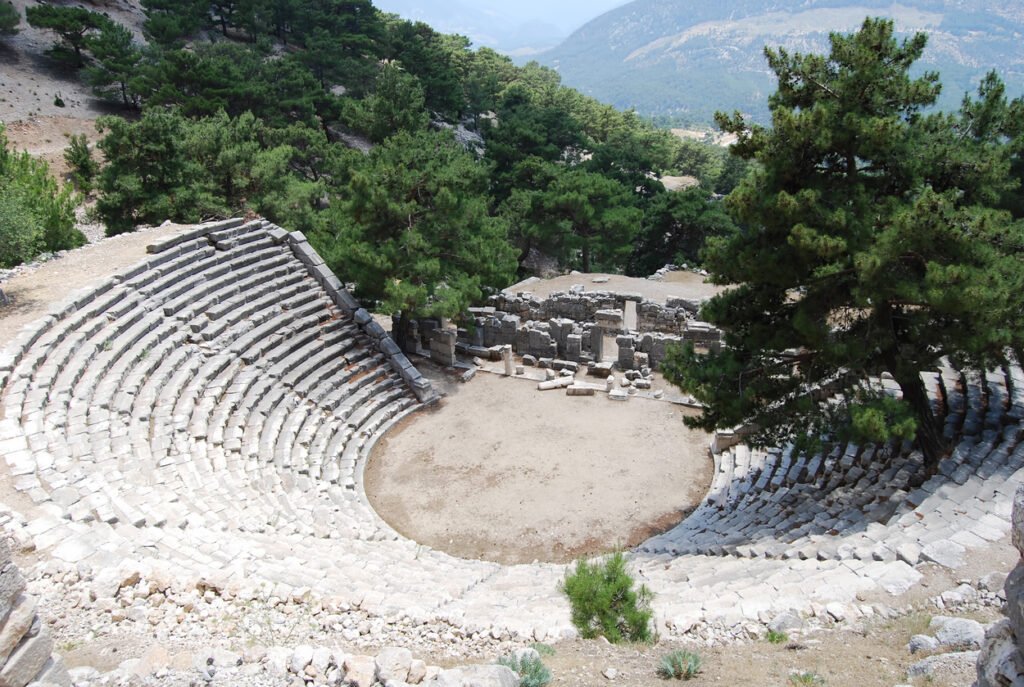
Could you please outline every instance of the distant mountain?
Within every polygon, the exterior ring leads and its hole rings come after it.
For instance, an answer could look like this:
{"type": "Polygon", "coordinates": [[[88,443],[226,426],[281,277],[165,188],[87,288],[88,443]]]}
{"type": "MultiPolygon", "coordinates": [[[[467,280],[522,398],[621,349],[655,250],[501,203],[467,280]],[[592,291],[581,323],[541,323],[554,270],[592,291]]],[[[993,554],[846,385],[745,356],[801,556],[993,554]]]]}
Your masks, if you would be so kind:
{"type": "Polygon", "coordinates": [[[504,0],[376,0],[372,3],[381,10],[398,14],[404,18],[421,21],[444,33],[457,33],[471,38],[476,46],[486,46],[512,56],[529,56],[553,48],[586,22],[613,7],[625,4],[625,0],[519,0],[512,2],[504,0]]]}
{"type": "Polygon", "coordinates": [[[643,114],[663,115],[693,122],[711,122],[714,111],[738,109],[762,121],[767,118],[766,99],[776,86],[762,53],[764,45],[783,46],[794,51],[827,53],[829,31],[855,31],[867,15],[893,18],[900,33],[923,31],[929,33],[929,45],[918,69],[939,71],[944,87],[939,107],[954,108],[988,70],[997,69],[1013,95],[1024,93],[1024,0],[903,0],[899,5],[888,0],[715,0],[637,0],[590,21],[556,48],[537,57],[539,61],[560,71],[565,84],[621,108],[633,107],[643,114]]]}

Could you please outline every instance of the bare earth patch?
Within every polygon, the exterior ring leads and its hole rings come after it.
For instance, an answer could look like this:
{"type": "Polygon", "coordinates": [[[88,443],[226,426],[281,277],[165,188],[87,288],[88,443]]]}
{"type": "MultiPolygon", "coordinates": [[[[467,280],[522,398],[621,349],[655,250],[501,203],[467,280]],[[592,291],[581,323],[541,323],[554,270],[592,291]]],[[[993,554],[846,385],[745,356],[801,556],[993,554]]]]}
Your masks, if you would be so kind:
{"type": "Polygon", "coordinates": [[[707,299],[722,291],[722,287],[711,284],[702,275],[691,272],[680,271],[668,273],[663,281],[619,275],[593,273],[564,275],[553,278],[517,284],[504,289],[505,293],[513,295],[520,292],[529,292],[539,298],[546,298],[556,292],[568,292],[573,285],[583,285],[586,292],[606,292],[636,294],[653,301],[663,303],[670,297],[693,299],[707,299]]]}
{"type": "Polygon", "coordinates": [[[711,482],[713,465],[708,453],[708,436],[683,426],[683,409],[672,404],[636,398],[621,404],[603,396],[572,398],[559,391],[539,392],[533,382],[482,373],[469,383],[452,388],[452,392],[435,410],[412,415],[377,445],[364,475],[367,495],[377,512],[398,532],[418,542],[463,558],[477,558],[512,564],[542,561],[565,562],[577,557],[632,546],[678,523],[700,501],[711,482]]]}

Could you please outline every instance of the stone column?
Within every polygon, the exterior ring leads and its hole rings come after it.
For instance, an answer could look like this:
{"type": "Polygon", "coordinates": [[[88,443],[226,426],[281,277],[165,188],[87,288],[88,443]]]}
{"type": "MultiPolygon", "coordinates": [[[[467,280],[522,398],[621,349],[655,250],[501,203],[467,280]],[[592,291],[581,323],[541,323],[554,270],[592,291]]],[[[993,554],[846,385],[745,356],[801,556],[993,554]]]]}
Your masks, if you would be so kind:
{"type": "Polygon", "coordinates": [[[590,346],[591,354],[595,362],[603,362],[604,337],[604,332],[602,327],[598,325],[594,325],[590,330],[590,346]]]}
{"type": "Polygon", "coordinates": [[[504,370],[505,376],[514,376],[514,365],[512,349],[512,345],[506,345],[502,347],[502,357],[504,364],[504,370]]]}

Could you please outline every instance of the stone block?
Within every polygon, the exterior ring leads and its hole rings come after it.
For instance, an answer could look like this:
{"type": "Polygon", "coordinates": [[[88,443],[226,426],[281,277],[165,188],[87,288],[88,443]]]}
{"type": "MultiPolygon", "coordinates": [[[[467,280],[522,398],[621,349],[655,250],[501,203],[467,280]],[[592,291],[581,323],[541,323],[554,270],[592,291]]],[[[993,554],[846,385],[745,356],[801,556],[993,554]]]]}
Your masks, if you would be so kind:
{"type": "Polygon", "coordinates": [[[566,388],[572,386],[574,379],[573,377],[562,377],[538,383],[537,390],[545,391],[566,388]]]}
{"type": "Polygon", "coordinates": [[[0,670],[0,683],[9,687],[24,687],[35,679],[50,659],[53,651],[53,643],[48,631],[44,626],[37,635],[27,637],[18,645],[0,670]]]}
{"type": "Polygon", "coordinates": [[[388,337],[387,333],[379,323],[375,321],[368,322],[364,329],[365,333],[373,339],[379,341],[388,337]]]}
{"type": "Polygon", "coordinates": [[[592,387],[570,386],[567,389],[567,396],[578,397],[589,396],[593,396],[596,394],[596,390],[592,387]]]}
{"type": "Polygon", "coordinates": [[[36,618],[36,601],[31,597],[21,593],[3,622],[0,632],[0,665],[6,660],[29,631],[36,618]]]}
{"type": "Polygon", "coordinates": [[[381,683],[387,684],[393,681],[398,682],[406,682],[409,676],[413,659],[412,654],[407,648],[388,648],[381,651],[375,659],[378,679],[381,683]]]}

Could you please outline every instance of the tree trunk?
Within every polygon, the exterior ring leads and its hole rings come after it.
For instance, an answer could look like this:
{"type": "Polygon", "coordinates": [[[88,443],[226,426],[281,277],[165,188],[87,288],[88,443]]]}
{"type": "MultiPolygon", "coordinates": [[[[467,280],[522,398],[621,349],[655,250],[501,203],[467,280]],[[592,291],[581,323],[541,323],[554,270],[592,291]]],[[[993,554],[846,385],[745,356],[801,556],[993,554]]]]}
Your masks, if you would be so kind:
{"type": "Polygon", "coordinates": [[[585,242],[582,249],[582,271],[585,273],[590,273],[591,262],[590,257],[590,250],[589,243],[585,242]]]}
{"type": "Polygon", "coordinates": [[[909,403],[914,412],[918,422],[916,437],[917,442],[925,458],[926,466],[935,468],[948,451],[949,445],[947,441],[943,436],[935,416],[920,374],[916,372],[902,372],[894,369],[892,373],[902,389],[904,400],[909,403]]]}
{"type": "Polygon", "coordinates": [[[409,341],[412,322],[407,310],[402,310],[395,330],[392,332],[393,338],[401,350],[406,353],[416,353],[414,345],[414,350],[409,351],[407,345],[409,341]]]}

